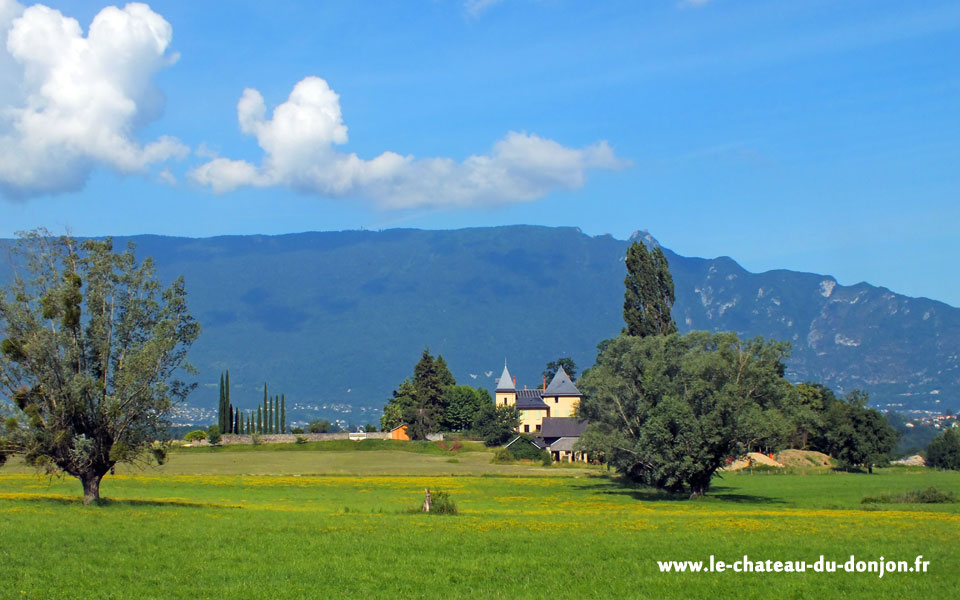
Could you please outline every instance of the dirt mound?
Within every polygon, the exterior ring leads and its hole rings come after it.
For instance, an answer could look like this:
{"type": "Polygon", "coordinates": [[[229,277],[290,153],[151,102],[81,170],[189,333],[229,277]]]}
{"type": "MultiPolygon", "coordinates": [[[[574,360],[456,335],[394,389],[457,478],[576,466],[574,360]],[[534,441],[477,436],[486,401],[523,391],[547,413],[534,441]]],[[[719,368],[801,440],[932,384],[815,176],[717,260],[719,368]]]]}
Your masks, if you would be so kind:
{"type": "Polygon", "coordinates": [[[895,465],[918,466],[926,466],[925,460],[922,456],[918,455],[914,455],[909,457],[908,457],[891,462],[895,465]]]}
{"type": "Polygon", "coordinates": [[[779,468],[785,467],[784,465],[764,454],[755,452],[751,452],[746,457],[734,461],[727,466],[724,470],[732,471],[744,469],[754,465],[762,465],[779,468]]]}
{"type": "Polygon", "coordinates": [[[790,467],[827,467],[831,466],[831,460],[829,456],[821,452],[792,449],[781,451],[777,456],[777,460],[784,465],[790,467]]]}

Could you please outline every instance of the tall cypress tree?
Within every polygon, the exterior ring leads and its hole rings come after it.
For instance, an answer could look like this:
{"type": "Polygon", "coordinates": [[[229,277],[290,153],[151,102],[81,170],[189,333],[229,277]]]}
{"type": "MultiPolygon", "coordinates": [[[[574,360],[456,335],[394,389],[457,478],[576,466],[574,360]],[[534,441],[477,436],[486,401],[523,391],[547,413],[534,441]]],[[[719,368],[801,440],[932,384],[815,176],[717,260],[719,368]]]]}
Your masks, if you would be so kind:
{"type": "Polygon", "coordinates": [[[247,414],[247,420],[246,433],[250,433],[254,432],[253,423],[253,419],[252,412],[247,414]]]}
{"type": "Polygon", "coordinates": [[[667,260],[661,248],[657,247],[651,253],[641,241],[635,241],[628,250],[625,261],[627,272],[625,280],[625,290],[623,316],[626,325],[625,334],[632,336],[667,335],[677,331],[676,325],[671,316],[671,310],[675,300],[674,287],[667,260]]]}
{"type": "Polygon", "coordinates": [[[279,403],[279,398],[274,396],[274,433],[280,433],[280,426],[279,403]]]}
{"type": "MultiPolygon", "coordinates": [[[[231,412],[233,409],[232,404],[230,398],[230,391],[229,370],[227,370],[225,376],[223,384],[223,392],[225,405],[231,408],[231,412]]],[[[235,433],[235,418],[233,414],[230,423],[228,423],[228,427],[231,427],[233,432],[235,433]]]]}
{"type": "Polygon", "coordinates": [[[265,381],[264,388],[263,411],[263,426],[262,433],[268,433],[267,428],[268,402],[268,389],[265,381]]]}
{"type": "Polygon", "coordinates": [[[281,393],[280,418],[280,432],[285,434],[286,430],[285,404],[285,395],[281,393]]]}
{"type": "Polygon", "coordinates": [[[257,416],[256,421],[256,430],[258,434],[263,434],[262,419],[261,415],[262,407],[258,406],[257,416]]]}
{"type": "Polygon", "coordinates": [[[219,385],[218,424],[220,431],[225,431],[226,427],[226,418],[225,414],[226,410],[224,387],[224,378],[223,373],[221,373],[219,385]]]}

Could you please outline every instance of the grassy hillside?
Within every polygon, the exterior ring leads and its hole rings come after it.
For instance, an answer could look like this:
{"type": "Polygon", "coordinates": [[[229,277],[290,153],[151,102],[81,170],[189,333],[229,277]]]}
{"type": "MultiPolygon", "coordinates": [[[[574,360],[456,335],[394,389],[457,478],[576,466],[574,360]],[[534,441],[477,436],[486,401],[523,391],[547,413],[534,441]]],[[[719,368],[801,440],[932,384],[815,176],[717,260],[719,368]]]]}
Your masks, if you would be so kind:
{"type": "Polygon", "coordinates": [[[620,485],[599,471],[493,466],[488,452],[456,452],[459,463],[442,462],[443,456],[432,452],[376,451],[315,451],[177,452],[168,466],[154,471],[121,473],[105,480],[102,489],[110,503],[88,508],[79,504],[79,485],[69,480],[46,480],[24,472],[0,471],[0,596],[16,598],[119,598],[380,597],[585,598],[769,598],[773,589],[779,597],[948,597],[954,590],[960,550],[960,505],[863,505],[862,497],[929,487],[960,493],[960,473],[888,468],[873,476],[816,471],[788,474],[736,473],[719,480],[707,500],[693,502],[620,485]],[[753,560],[816,560],[821,555],[844,562],[853,554],[859,559],[930,560],[929,573],[874,574],[820,573],[660,573],[656,560],[707,560],[710,554],[728,562],[748,554],[753,560]],[[461,514],[444,516],[407,513],[422,501],[424,487],[450,492],[461,514]],[[265,467],[285,475],[256,475],[265,467]],[[393,474],[380,474],[384,464],[393,464],[393,474]],[[337,476],[306,475],[319,469],[337,476]]]}

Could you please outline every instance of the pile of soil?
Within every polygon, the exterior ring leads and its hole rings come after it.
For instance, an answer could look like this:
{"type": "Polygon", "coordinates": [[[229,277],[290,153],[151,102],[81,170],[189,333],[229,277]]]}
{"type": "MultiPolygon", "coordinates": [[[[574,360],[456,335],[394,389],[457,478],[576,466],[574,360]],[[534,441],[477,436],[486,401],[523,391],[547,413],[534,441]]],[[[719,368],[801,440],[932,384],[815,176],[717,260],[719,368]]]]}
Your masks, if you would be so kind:
{"type": "Polygon", "coordinates": [[[745,457],[732,462],[722,470],[733,471],[744,469],[754,465],[764,465],[772,467],[781,468],[785,466],[764,454],[755,452],[751,452],[745,457]]]}
{"type": "Polygon", "coordinates": [[[792,449],[788,449],[783,451],[777,455],[777,461],[788,467],[830,467],[832,464],[829,456],[821,452],[792,449]]]}
{"type": "Polygon", "coordinates": [[[918,455],[914,455],[909,457],[908,457],[894,461],[891,463],[897,465],[916,466],[926,466],[925,460],[922,456],[918,455]]]}

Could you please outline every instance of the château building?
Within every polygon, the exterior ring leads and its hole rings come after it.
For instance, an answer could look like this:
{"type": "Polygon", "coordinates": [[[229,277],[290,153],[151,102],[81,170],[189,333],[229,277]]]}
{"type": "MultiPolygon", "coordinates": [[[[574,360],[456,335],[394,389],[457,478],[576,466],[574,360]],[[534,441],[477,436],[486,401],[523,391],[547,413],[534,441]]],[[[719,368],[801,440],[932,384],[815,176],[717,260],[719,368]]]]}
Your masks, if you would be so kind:
{"type": "Polygon", "coordinates": [[[556,461],[586,461],[586,456],[579,452],[574,451],[573,446],[586,427],[586,422],[577,420],[574,415],[582,395],[579,390],[561,366],[548,385],[545,380],[543,387],[535,389],[518,389],[515,378],[511,375],[506,364],[495,391],[496,405],[516,406],[520,412],[521,421],[517,431],[535,436],[544,449],[548,450],[556,461]]]}

